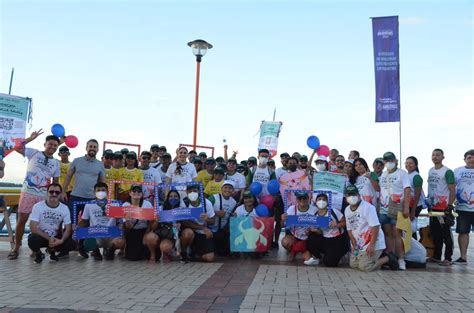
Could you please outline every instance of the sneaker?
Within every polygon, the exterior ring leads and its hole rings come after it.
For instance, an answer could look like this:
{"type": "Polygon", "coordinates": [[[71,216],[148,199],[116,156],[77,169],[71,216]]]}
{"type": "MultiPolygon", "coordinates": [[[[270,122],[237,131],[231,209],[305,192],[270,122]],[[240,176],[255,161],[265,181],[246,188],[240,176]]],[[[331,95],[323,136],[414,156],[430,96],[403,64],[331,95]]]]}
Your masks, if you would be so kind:
{"type": "Polygon", "coordinates": [[[108,249],[104,249],[104,259],[107,260],[113,260],[115,256],[115,249],[109,248],[108,249]]]}
{"type": "Polygon", "coordinates": [[[402,271],[406,270],[406,265],[405,260],[401,259],[399,261],[398,259],[399,269],[400,270],[404,270],[402,271]]]}
{"type": "Polygon", "coordinates": [[[467,260],[463,259],[460,257],[458,259],[454,261],[454,264],[467,265],[467,260]]]}
{"type": "Polygon", "coordinates": [[[40,264],[43,260],[45,258],[44,254],[40,251],[38,251],[37,253],[36,251],[34,262],[38,264],[40,264]]]}
{"type": "Polygon", "coordinates": [[[181,262],[184,263],[188,263],[189,261],[188,253],[187,252],[183,252],[182,250],[181,255],[181,262]]]}
{"type": "Polygon", "coordinates": [[[57,256],[60,260],[61,259],[69,258],[69,252],[64,251],[60,251],[57,256]]]}
{"type": "Polygon", "coordinates": [[[98,261],[102,261],[103,259],[102,255],[99,248],[97,248],[90,254],[93,256],[94,260],[98,261]]]}
{"type": "Polygon", "coordinates": [[[78,250],[77,250],[80,256],[85,259],[88,259],[89,257],[88,253],[85,251],[84,247],[79,247],[78,250]]]}
{"type": "Polygon", "coordinates": [[[50,251],[50,261],[55,262],[59,261],[58,255],[57,257],[54,251],[50,251]]]}
{"type": "Polygon", "coordinates": [[[311,257],[311,258],[303,262],[306,265],[318,265],[320,261],[319,260],[319,259],[311,257]]]}
{"type": "Polygon", "coordinates": [[[399,268],[399,266],[398,257],[392,252],[387,254],[388,258],[389,258],[388,265],[391,271],[392,270],[398,270],[399,268]]]}

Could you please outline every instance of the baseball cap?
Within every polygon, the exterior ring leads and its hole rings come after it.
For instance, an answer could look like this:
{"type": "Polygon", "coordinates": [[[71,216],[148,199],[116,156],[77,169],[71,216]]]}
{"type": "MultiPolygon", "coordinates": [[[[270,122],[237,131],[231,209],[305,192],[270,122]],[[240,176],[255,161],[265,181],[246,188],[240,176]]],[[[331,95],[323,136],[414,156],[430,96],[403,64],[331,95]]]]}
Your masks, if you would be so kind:
{"type": "Polygon", "coordinates": [[[129,151],[126,155],[127,158],[137,158],[137,156],[135,152],[133,151],[129,151]]]}
{"type": "Polygon", "coordinates": [[[121,159],[119,160],[123,159],[123,156],[121,152],[120,151],[116,151],[115,153],[114,151],[114,159],[121,159]]]}
{"type": "Polygon", "coordinates": [[[193,163],[196,164],[197,163],[201,163],[201,159],[198,157],[194,157],[193,159],[193,163]]]}
{"type": "Polygon", "coordinates": [[[329,162],[327,161],[327,157],[322,155],[320,157],[319,155],[315,161],[316,164],[319,160],[320,161],[329,162]]]}
{"type": "Polygon", "coordinates": [[[126,148],[124,148],[119,151],[123,154],[126,154],[130,151],[126,148]]]}
{"type": "Polygon", "coordinates": [[[199,188],[198,184],[189,184],[191,185],[187,185],[186,190],[192,190],[196,189],[199,190],[199,188]]]}
{"type": "Polygon", "coordinates": [[[151,157],[151,152],[145,150],[141,152],[141,156],[142,156],[146,155],[151,157]]]}
{"type": "Polygon", "coordinates": [[[160,150],[166,152],[167,150],[168,149],[164,146],[160,146],[159,149],[160,150]]]}
{"type": "Polygon", "coordinates": [[[234,188],[234,184],[233,181],[227,180],[225,181],[224,181],[223,185],[222,184],[221,188],[226,185],[229,185],[233,187],[231,188],[234,188]]]}
{"type": "Polygon", "coordinates": [[[166,154],[165,152],[161,158],[170,158],[171,160],[171,154],[167,153],[166,154]]]}
{"type": "Polygon", "coordinates": [[[223,157],[220,156],[215,159],[217,163],[218,162],[224,162],[225,161],[223,157]]]}
{"type": "Polygon", "coordinates": [[[249,157],[247,161],[248,162],[246,163],[251,162],[255,164],[257,163],[257,159],[254,157],[249,157]]]}
{"type": "Polygon", "coordinates": [[[305,155],[301,155],[299,159],[301,161],[308,161],[308,157],[305,155]]]}
{"type": "Polygon", "coordinates": [[[297,198],[307,198],[309,197],[307,192],[302,191],[299,191],[295,192],[296,199],[297,198]]]}
{"type": "Polygon", "coordinates": [[[151,144],[150,151],[156,150],[160,150],[158,149],[160,148],[158,144],[153,144],[152,146],[151,144]]]}
{"type": "Polygon", "coordinates": [[[261,153],[265,153],[270,154],[269,150],[264,148],[265,149],[261,149],[257,152],[260,154],[261,153]]]}
{"type": "Polygon", "coordinates": [[[289,153],[285,152],[280,154],[280,158],[286,157],[290,157],[289,153]]]}
{"type": "Polygon", "coordinates": [[[217,174],[224,174],[225,172],[221,167],[217,167],[214,169],[214,173],[217,174]]]}
{"type": "Polygon", "coordinates": [[[228,163],[232,163],[237,164],[237,160],[233,158],[229,158],[231,159],[228,159],[227,163],[230,164],[228,163]]]}
{"type": "Polygon", "coordinates": [[[205,164],[215,164],[216,162],[216,160],[214,158],[210,157],[205,160],[205,164]]]}
{"type": "Polygon", "coordinates": [[[379,158],[381,157],[377,158],[376,158],[373,163],[379,163],[383,164],[384,163],[383,160],[384,162],[383,158],[379,158]]]}
{"type": "Polygon", "coordinates": [[[187,153],[190,154],[196,154],[197,156],[197,152],[195,150],[191,150],[187,153]]]}
{"type": "Polygon", "coordinates": [[[130,191],[137,190],[143,191],[143,189],[142,185],[138,184],[132,184],[130,190],[130,191]]]}
{"type": "Polygon", "coordinates": [[[355,194],[359,194],[358,188],[355,186],[351,184],[350,184],[346,187],[345,194],[348,195],[355,194]]]}
{"type": "Polygon", "coordinates": [[[245,171],[246,167],[245,165],[239,164],[238,166],[237,164],[236,171],[240,173],[245,171]]]}
{"type": "Polygon", "coordinates": [[[383,154],[383,160],[395,160],[396,158],[395,154],[392,152],[387,152],[383,154]]]}
{"type": "Polygon", "coordinates": [[[271,159],[269,161],[268,159],[267,165],[275,165],[275,161],[271,159]]]}
{"type": "Polygon", "coordinates": [[[252,198],[255,196],[249,191],[245,191],[243,194],[243,198],[252,198]]]}
{"type": "Polygon", "coordinates": [[[64,152],[70,153],[70,151],[68,147],[66,146],[62,146],[60,147],[58,152],[61,154],[62,153],[66,153],[64,152]]]}
{"type": "Polygon", "coordinates": [[[199,155],[199,157],[206,157],[207,159],[207,154],[204,152],[200,152],[199,155]]]}
{"type": "Polygon", "coordinates": [[[105,151],[104,149],[103,155],[104,157],[108,157],[110,158],[114,157],[114,152],[110,149],[106,149],[105,151]]]}

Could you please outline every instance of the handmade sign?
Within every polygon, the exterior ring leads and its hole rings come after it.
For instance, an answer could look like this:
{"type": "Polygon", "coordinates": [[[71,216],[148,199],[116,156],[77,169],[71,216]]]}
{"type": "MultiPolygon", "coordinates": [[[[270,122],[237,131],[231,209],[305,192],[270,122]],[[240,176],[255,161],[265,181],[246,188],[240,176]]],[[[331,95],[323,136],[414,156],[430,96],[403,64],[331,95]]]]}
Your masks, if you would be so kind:
{"type": "MultiPolygon", "coordinates": [[[[285,194],[285,190],[309,190],[311,189],[308,176],[306,172],[302,170],[298,170],[294,172],[289,172],[284,174],[279,178],[280,190],[280,194],[283,195],[285,194]]],[[[293,193],[289,193],[286,202],[288,206],[296,204],[296,199],[293,193]]]]}
{"type": "MultiPolygon", "coordinates": [[[[115,226],[93,226],[89,227],[80,227],[75,229],[73,234],[73,238],[77,239],[96,238],[108,238],[121,237],[123,234],[121,229],[115,226]]],[[[83,206],[89,204],[97,204],[97,201],[73,201],[73,224],[77,225],[77,210],[78,206],[83,206]]],[[[114,201],[115,204],[121,204],[117,201],[114,201]]]]}
{"type": "Polygon", "coordinates": [[[332,208],[337,210],[342,211],[342,206],[345,188],[346,180],[346,176],[342,174],[326,172],[316,172],[313,177],[313,190],[332,191],[332,208]]]}
{"type": "Polygon", "coordinates": [[[284,191],[284,195],[285,213],[292,204],[289,204],[288,201],[289,195],[298,192],[307,192],[310,198],[314,200],[318,194],[326,194],[328,198],[328,203],[327,212],[326,216],[321,216],[305,214],[299,215],[289,215],[285,223],[286,227],[300,226],[311,227],[324,228],[328,228],[329,226],[333,200],[332,192],[328,191],[320,190],[290,190],[288,189],[284,191]]]}
{"type": "Polygon", "coordinates": [[[278,139],[282,122],[266,121],[262,121],[260,128],[260,137],[259,141],[258,150],[265,149],[269,150],[270,154],[270,158],[274,157],[277,153],[278,143],[278,139]]]}
{"type": "MultiPolygon", "coordinates": [[[[115,218],[137,219],[148,220],[155,220],[157,213],[157,204],[156,197],[153,204],[153,208],[143,208],[135,206],[130,205],[126,206],[119,205],[117,201],[112,201],[113,193],[113,188],[108,188],[107,209],[107,216],[115,218]]],[[[137,182],[117,180],[113,180],[109,182],[109,186],[113,186],[116,184],[125,184],[147,186],[155,186],[156,188],[156,183],[137,182]]]]}
{"type": "Polygon", "coordinates": [[[200,199],[200,207],[189,207],[189,204],[182,200],[179,207],[169,210],[163,210],[163,207],[159,207],[158,214],[160,218],[160,222],[174,222],[184,220],[198,220],[201,213],[205,212],[205,206],[203,188],[202,183],[198,182],[190,182],[187,183],[161,184],[155,187],[155,192],[156,198],[159,193],[159,189],[179,189],[179,187],[185,187],[195,185],[197,185],[199,189],[200,199]]]}
{"type": "Polygon", "coordinates": [[[230,217],[230,248],[232,252],[265,252],[269,250],[272,242],[274,225],[274,217],[230,217]]]}
{"type": "Polygon", "coordinates": [[[22,145],[25,138],[26,126],[31,118],[31,99],[0,93],[0,156],[3,157],[7,155],[22,145]]]}

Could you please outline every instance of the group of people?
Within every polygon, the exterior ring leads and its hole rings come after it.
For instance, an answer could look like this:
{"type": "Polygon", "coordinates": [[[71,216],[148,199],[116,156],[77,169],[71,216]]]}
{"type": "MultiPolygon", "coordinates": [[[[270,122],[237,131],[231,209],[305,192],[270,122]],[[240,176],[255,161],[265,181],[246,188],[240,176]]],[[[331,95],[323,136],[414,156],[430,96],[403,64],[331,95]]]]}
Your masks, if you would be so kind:
{"type": "MultiPolygon", "coordinates": [[[[422,178],[418,168],[418,160],[412,155],[405,160],[405,170],[400,168],[399,161],[393,152],[387,152],[373,162],[371,171],[366,160],[356,151],[351,151],[347,159],[334,148],[328,157],[316,155],[315,150],[309,158],[298,153],[280,155],[281,167],[277,168],[268,150],[260,149],[257,156],[238,162],[236,151],[230,157],[224,145],[224,156],[215,158],[183,147],[177,148],[175,157],[169,154],[165,146],[154,145],[139,155],[126,149],[119,151],[105,150],[98,160],[99,144],[93,138],[86,143],[86,155],[69,161],[69,148],[62,146],[62,139],[51,135],[46,137],[43,152],[25,146],[42,134],[41,130],[31,134],[17,151],[28,158],[27,172],[20,197],[14,247],[8,257],[15,260],[18,256],[26,221],[30,219],[29,247],[33,252],[35,262],[40,263],[45,256],[41,249],[45,248],[52,261],[68,256],[70,251],[77,250],[84,259],[89,257],[84,240],[72,240],[72,233],[77,228],[99,226],[116,226],[123,230],[123,236],[94,239],[94,246],[90,255],[97,260],[112,260],[118,250],[128,260],[170,261],[177,252],[184,263],[190,260],[214,261],[215,255],[234,256],[229,247],[229,222],[231,216],[258,216],[256,209],[262,196],[269,196],[268,183],[273,180],[283,183],[288,175],[298,173],[308,178],[311,187],[314,175],[320,172],[334,173],[346,177],[345,191],[340,210],[330,204],[331,200],[327,193],[314,191],[310,188],[295,192],[294,199],[286,208],[282,193],[272,194],[274,201],[269,211],[275,222],[271,249],[279,249],[281,230],[285,227],[281,246],[288,251],[290,262],[300,252],[306,265],[338,266],[345,255],[350,253],[350,266],[367,272],[386,266],[393,270],[405,270],[410,261],[402,239],[417,234],[405,234],[397,225],[402,218],[415,221],[425,207],[430,213],[430,230],[435,246],[434,253],[430,260],[441,265],[451,265],[453,253],[452,227],[456,217],[456,231],[459,235],[460,256],[454,263],[466,264],[469,235],[474,224],[474,150],[467,151],[464,156],[464,165],[453,171],[443,165],[444,153],[440,148],[432,152],[433,168],[427,173],[428,193],[424,195],[422,178]],[[158,213],[154,221],[137,219],[108,217],[106,213],[107,203],[112,199],[120,201],[124,207],[159,208],[158,212],[183,208],[204,208],[199,218],[177,222],[162,222],[158,213]],[[329,227],[290,226],[285,228],[288,218],[293,215],[313,215],[329,217],[329,227]],[[258,196],[249,190],[253,182],[261,183],[262,191],[258,196]],[[59,160],[53,158],[59,147],[59,160]],[[153,187],[161,184],[166,187],[158,189],[153,187]],[[442,258],[443,244],[446,249],[442,258]],[[74,204],[92,202],[84,205],[74,204]]],[[[419,243],[412,239],[412,250],[424,249],[419,243]]]]}

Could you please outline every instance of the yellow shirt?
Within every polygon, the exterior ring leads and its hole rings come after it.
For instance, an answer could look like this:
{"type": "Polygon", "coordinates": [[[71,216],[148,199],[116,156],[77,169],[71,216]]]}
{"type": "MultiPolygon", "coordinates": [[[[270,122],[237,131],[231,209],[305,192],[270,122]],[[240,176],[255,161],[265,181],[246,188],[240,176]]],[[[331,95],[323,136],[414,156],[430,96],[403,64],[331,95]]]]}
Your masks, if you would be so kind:
{"type": "MultiPolygon", "coordinates": [[[[130,170],[125,167],[118,169],[118,180],[130,181],[135,182],[143,182],[144,180],[143,173],[140,169],[136,168],[130,170]]],[[[126,192],[130,190],[132,185],[128,184],[120,184],[119,188],[119,192],[126,192]]]]}
{"type": "MultiPolygon", "coordinates": [[[[62,163],[60,160],[60,172],[59,183],[63,188],[64,186],[65,180],[68,172],[70,168],[71,162],[67,163],[62,163]]],[[[72,178],[69,184],[68,189],[66,192],[68,192],[72,191],[74,185],[75,179],[75,178],[73,175],[72,178]]]]}
{"type": "Polygon", "coordinates": [[[109,169],[105,168],[105,179],[109,189],[112,189],[112,194],[114,198],[115,192],[114,194],[115,188],[114,184],[113,186],[110,185],[110,181],[115,180],[119,180],[119,169],[117,169],[112,167],[109,169]]]}
{"type": "Polygon", "coordinates": [[[204,169],[199,172],[196,179],[197,182],[201,182],[203,184],[203,188],[206,188],[207,184],[212,180],[212,175],[207,172],[208,171],[204,169]]]}
{"type": "Polygon", "coordinates": [[[212,181],[209,181],[204,191],[204,193],[208,196],[215,195],[213,194],[218,194],[221,192],[221,188],[224,182],[224,180],[219,181],[221,182],[217,182],[214,180],[210,180],[212,181]]]}

